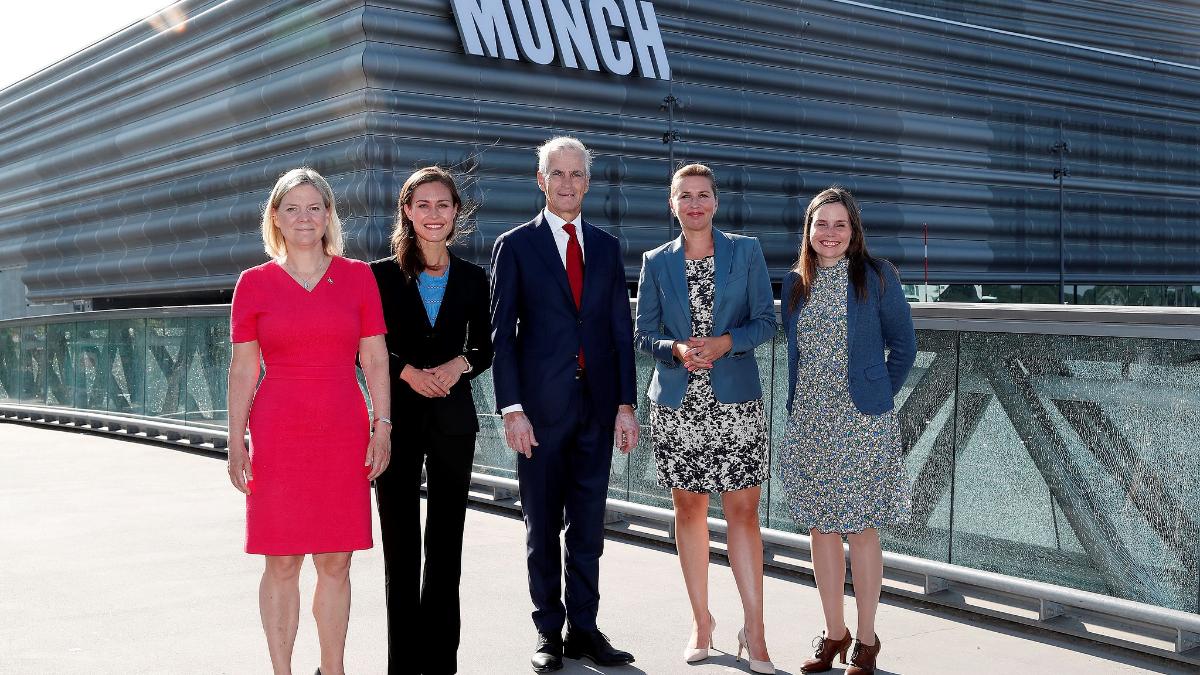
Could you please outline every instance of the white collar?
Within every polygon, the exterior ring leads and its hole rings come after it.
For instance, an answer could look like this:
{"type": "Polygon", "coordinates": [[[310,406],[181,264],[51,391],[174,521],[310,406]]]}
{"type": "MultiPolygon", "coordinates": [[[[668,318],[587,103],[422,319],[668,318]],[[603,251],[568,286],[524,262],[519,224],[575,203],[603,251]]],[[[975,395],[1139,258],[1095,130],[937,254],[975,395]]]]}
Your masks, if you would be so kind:
{"type": "MultiPolygon", "coordinates": [[[[543,208],[543,216],[546,222],[557,232],[562,230],[563,226],[568,222],[557,215],[549,211],[549,208],[543,208]]],[[[581,215],[574,221],[569,221],[575,223],[577,234],[581,235],[581,225],[582,219],[581,215]]]]}

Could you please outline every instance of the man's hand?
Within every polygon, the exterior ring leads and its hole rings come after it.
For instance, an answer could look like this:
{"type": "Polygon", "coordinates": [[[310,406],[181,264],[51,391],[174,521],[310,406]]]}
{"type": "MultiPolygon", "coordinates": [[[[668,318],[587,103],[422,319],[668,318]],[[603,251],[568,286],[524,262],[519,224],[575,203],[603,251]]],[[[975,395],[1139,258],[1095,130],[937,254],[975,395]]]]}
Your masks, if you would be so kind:
{"type": "Polygon", "coordinates": [[[503,417],[506,440],[509,447],[516,452],[523,454],[527,459],[532,457],[532,447],[539,445],[534,434],[533,427],[524,413],[520,411],[507,412],[503,417]]]}
{"type": "Polygon", "coordinates": [[[616,447],[623,453],[628,454],[637,445],[639,436],[639,426],[632,405],[620,405],[617,413],[615,422],[614,439],[616,447]]]}

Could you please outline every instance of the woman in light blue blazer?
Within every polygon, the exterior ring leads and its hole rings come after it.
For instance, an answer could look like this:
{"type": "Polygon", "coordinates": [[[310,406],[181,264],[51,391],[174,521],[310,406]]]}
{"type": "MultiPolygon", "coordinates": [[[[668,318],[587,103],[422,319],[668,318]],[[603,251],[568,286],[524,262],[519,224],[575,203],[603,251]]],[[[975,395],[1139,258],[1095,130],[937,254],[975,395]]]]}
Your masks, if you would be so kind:
{"type": "Polygon", "coordinates": [[[783,281],[781,304],[788,349],[788,419],[779,459],[779,475],[793,520],[811,535],[813,567],[826,623],[825,633],[817,639],[815,656],[802,664],[802,673],[830,671],[836,655],[844,665],[852,643],[854,648],[846,675],[873,674],[880,644],[874,628],[882,577],[882,557],[878,527],[909,522],[911,507],[911,486],[904,466],[893,402],[914,362],[916,342],[910,311],[895,268],[885,260],[869,256],[859,207],[849,192],[833,186],[819,193],[807,207],[798,263],[783,281]],[[849,541],[857,615],[857,631],[852,635],[844,622],[843,597],[846,572],[842,541],[843,534],[849,541]]]}
{"type": "Polygon", "coordinates": [[[716,184],[710,168],[695,163],[678,169],[671,182],[670,206],[682,229],[682,236],[645,254],[639,283],[635,346],[656,360],[650,386],[652,439],[659,485],[671,488],[675,510],[677,548],[693,614],[693,629],[683,655],[687,663],[707,659],[715,622],[708,608],[707,578],[709,554],[708,509],[710,493],[719,493],[728,527],[728,552],[744,611],[738,655],[748,649],[752,672],[774,673],[767,651],[763,621],[763,564],[758,512],[761,485],[768,477],[766,421],[754,349],[772,338],[776,328],[771,286],[760,244],[755,238],[722,233],[711,225],[717,206],[716,184]]]}

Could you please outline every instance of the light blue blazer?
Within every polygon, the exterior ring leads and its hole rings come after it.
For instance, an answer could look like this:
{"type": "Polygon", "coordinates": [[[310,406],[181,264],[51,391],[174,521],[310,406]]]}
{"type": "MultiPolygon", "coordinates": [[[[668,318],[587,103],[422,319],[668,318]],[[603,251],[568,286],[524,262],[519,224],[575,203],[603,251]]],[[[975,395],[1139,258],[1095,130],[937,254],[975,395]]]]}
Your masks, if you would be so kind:
{"type": "MultiPolygon", "coordinates": [[[[713,336],[730,334],[733,346],[728,354],[714,363],[710,378],[716,399],[725,404],[761,399],[762,393],[754,349],[773,338],[776,327],[772,288],[760,244],[756,238],[725,234],[713,228],[715,277],[713,336]]],[[[678,408],[684,398],[689,376],[687,369],[675,359],[672,350],[673,341],[691,338],[692,320],[684,260],[683,241],[681,236],[644,254],[639,284],[634,342],[635,348],[653,357],[655,364],[648,391],[650,400],[667,407],[678,408]]]]}
{"type": "MultiPolygon", "coordinates": [[[[867,298],[859,300],[854,283],[847,284],[847,310],[848,388],[853,402],[860,412],[867,415],[879,415],[893,409],[895,396],[903,385],[914,363],[917,349],[915,333],[909,305],[904,295],[896,268],[886,260],[876,259],[883,276],[882,284],[876,271],[868,264],[866,271],[867,298]]],[[[781,310],[787,342],[789,383],[786,408],[790,414],[797,384],[798,358],[798,340],[811,339],[806,335],[797,335],[798,317],[802,304],[794,311],[790,309],[791,295],[800,275],[793,271],[784,276],[781,291],[781,310]]]]}

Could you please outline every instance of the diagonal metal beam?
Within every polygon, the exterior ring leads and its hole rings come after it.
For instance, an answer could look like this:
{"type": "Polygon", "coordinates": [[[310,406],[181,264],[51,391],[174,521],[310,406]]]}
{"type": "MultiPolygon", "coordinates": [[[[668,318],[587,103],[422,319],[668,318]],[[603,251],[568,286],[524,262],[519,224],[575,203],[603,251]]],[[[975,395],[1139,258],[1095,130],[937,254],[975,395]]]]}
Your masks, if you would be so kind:
{"type": "Polygon", "coordinates": [[[1121,485],[1131,502],[1188,569],[1189,576],[1197,573],[1196,546],[1200,538],[1200,530],[1196,522],[1159,476],[1159,467],[1148,462],[1119,430],[1099,404],[1092,402],[1065,400],[1053,400],[1055,405],[1083,440],[1109,475],[1121,485]]]}

